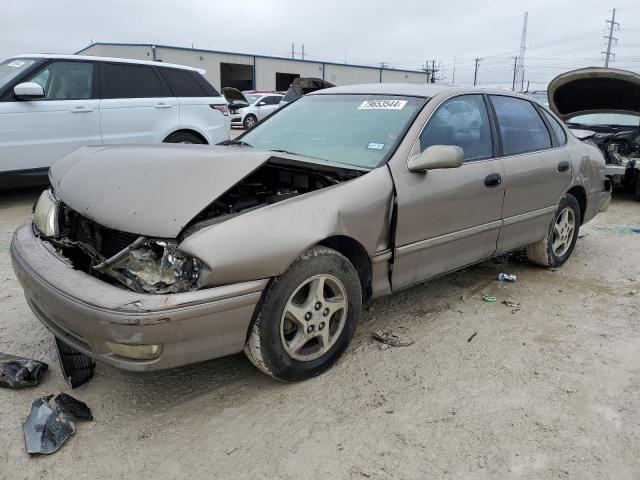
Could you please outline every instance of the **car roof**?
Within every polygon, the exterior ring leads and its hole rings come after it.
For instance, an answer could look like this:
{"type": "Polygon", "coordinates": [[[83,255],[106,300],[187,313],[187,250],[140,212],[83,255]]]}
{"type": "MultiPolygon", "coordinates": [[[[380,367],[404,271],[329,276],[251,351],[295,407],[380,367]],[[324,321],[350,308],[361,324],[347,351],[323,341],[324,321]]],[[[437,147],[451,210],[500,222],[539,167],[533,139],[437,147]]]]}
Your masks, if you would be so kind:
{"type": "Polygon", "coordinates": [[[46,59],[79,60],[85,60],[136,64],[149,65],[195,71],[203,75],[206,73],[206,70],[187,66],[167,63],[162,62],[128,59],[112,57],[101,57],[95,56],[75,55],[53,54],[25,54],[12,57],[13,58],[46,59]]]}
{"type": "Polygon", "coordinates": [[[308,95],[341,94],[369,94],[392,95],[410,96],[430,98],[442,93],[488,93],[514,96],[530,100],[527,96],[507,90],[490,88],[453,86],[445,84],[424,84],[402,83],[376,83],[372,84],[363,84],[335,87],[324,89],[309,93],[308,95]]]}

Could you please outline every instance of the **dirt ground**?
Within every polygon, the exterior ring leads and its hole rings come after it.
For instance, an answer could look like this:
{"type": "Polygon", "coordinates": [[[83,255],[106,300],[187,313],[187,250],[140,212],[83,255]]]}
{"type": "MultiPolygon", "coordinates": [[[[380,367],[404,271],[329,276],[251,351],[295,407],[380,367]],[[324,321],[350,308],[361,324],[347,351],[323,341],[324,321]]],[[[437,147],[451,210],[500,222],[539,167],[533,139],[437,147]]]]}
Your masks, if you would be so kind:
{"type": "Polygon", "coordinates": [[[38,191],[0,194],[0,351],[45,360],[51,367],[41,386],[20,391],[0,390],[0,479],[204,478],[237,479],[438,479],[443,478],[640,479],[640,234],[628,233],[608,227],[640,224],[640,204],[618,195],[609,209],[583,228],[574,255],[561,270],[544,270],[517,259],[491,261],[371,303],[350,348],[336,367],[318,378],[299,384],[280,384],[261,374],[241,355],[158,373],[135,374],[98,364],[95,379],[71,392],[63,383],[55,357],[52,337],[29,311],[9,264],[9,243],[14,229],[29,217],[38,191]],[[35,397],[65,391],[90,404],[97,420],[78,424],[76,433],[55,455],[30,459],[25,452],[21,425],[35,397]],[[370,332],[388,326],[416,340],[413,346],[383,349],[370,332]],[[495,276],[501,271],[517,274],[517,282],[500,288],[495,276]],[[522,304],[517,312],[499,302],[506,299],[522,304]],[[480,300],[483,294],[494,294],[499,300],[491,305],[480,300]]]}

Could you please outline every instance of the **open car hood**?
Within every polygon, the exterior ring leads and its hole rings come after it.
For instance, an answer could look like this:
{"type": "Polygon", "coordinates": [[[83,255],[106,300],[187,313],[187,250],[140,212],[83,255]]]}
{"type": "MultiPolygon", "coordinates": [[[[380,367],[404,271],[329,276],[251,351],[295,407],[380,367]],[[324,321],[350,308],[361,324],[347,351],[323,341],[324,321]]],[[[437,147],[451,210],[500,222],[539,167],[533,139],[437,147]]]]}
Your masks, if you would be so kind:
{"type": "Polygon", "coordinates": [[[615,113],[636,115],[640,116],[640,75],[633,72],[615,69],[595,67],[590,67],[564,73],[558,76],[551,81],[548,87],[549,106],[553,112],[565,121],[578,115],[598,113],[615,113]]]}
{"type": "Polygon", "coordinates": [[[308,77],[299,77],[294,79],[290,87],[297,95],[299,97],[312,92],[332,87],[336,87],[332,83],[318,78],[308,77]]]}
{"type": "Polygon", "coordinates": [[[235,88],[231,87],[224,87],[221,91],[223,95],[227,100],[230,106],[235,106],[233,107],[240,108],[245,107],[250,105],[250,103],[246,97],[242,92],[235,88]]]}
{"type": "Polygon", "coordinates": [[[49,173],[51,183],[58,198],[76,212],[108,228],[154,237],[173,238],[200,212],[230,188],[269,160],[274,153],[238,147],[189,145],[123,145],[103,147],[85,147],[54,163],[49,173]]]}

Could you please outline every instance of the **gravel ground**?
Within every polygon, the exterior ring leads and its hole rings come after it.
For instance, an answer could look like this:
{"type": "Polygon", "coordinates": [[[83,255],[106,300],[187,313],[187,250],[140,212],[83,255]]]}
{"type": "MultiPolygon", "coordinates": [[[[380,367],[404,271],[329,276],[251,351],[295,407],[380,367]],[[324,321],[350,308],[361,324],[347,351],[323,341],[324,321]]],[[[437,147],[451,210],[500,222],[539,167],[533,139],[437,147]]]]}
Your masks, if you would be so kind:
{"type": "Polygon", "coordinates": [[[98,364],[95,379],[70,393],[62,381],[49,334],[28,309],[10,266],[9,243],[13,230],[29,217],[38,191],[0,194],[0,351],[45,360],[51,367],[41,386],[21,391],[0,390],[0,479],[126,478],[317,479],[437,479],[441,478],[632,479],[640,478],[640,324],[640,236],[606,227],[640,224],[640,204],[618,195],[609,209],[584,228],[573,256],[561,270],[543,270],[514,257],[491,261],[370,303],[353,342],[341,361],[329,373],[300,384],[280,384],[261,374],[241,355],[163,372],[135,374],[98,364]],[[30,459],[24,451],[21,425],[35,397],[65,391],[90,404],[97,421],[78,424],[76,433],[55,455],[30,459]],[[372,330],[389,327],[416,340],[410,347],[384,348],[371,337],[372,330]],[[495,276],[502,271],[517,274],[517,282],[500,288],[495,276]],[[519,312],[499,303],[506,299],[522,304],[519,312]],[[488,305],[481,300],[483,293],[497,296],[498,302],[488,305]]]}

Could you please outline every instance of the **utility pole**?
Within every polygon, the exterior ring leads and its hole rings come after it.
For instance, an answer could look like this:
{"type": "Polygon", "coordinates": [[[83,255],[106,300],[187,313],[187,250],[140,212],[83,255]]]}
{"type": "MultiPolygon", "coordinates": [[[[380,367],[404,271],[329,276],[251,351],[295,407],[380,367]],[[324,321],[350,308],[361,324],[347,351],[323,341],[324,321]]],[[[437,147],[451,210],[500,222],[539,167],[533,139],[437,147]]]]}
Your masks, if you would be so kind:
{"type": "Polygon", "coordinates": [[[474,80],[474,81],[473,85],[476,86],[477,84],[477,77],[480,59],[481,58],[476,58],[475,61],[474,80]]]}
{"type": "Polygon", "coordinates": [[[606,52],[601,52],[605,54],[605,60],[604,67],[608,68],[611,56],[615,56],[616,55],[611,53],[612,41],[616,41],[617,43],[617,38],[614,38],[613,35],[614,26],[617,26],[619,28],[620,24],[617,22],[615,20],[616,9],[614,7],[611,20],[606,20],[606,23],[610,24],[609,36],[604,36],[604,38],[608,40],[608,43],[606,52]]]}
{"type": "Polygon", "coordinates": [[[294,59],[295,57],[295,45],[293,42],[291,45],[291,58],[294,59]]]}
{"type": "Polygon", "coordinates": [[[432,74],[431,79],[431,83],[436,83],[436,75],[435,75],[439,70],[440,69],[436,69],[436,64],[435,60],[432,60],[432,66],[431,70],[432,74]]]}
{"type": "Polygon", "coordinates": [[[528,12],[525,12],[524,15],[523,27],[521,37],[521,41],[517,64],[517,75],[520,81],[520,91],[522,91],[524,87],[524,67],[526,44],[526,34],[528,18],[528,12]]]}
{"type": "Polygon", "coordinates": [[[515,91],[515,87],[517,68],[517,63],[518,57],[516,56],[514,56],[514,67],[513,78],[512,87],[512,91],[515,91]]]}
{"type": "Polygon", "coordinates": [[[305,53],[304,44],[302,44],[301,55],[302,60],[306,59],[305,58],[305,53]]]}

